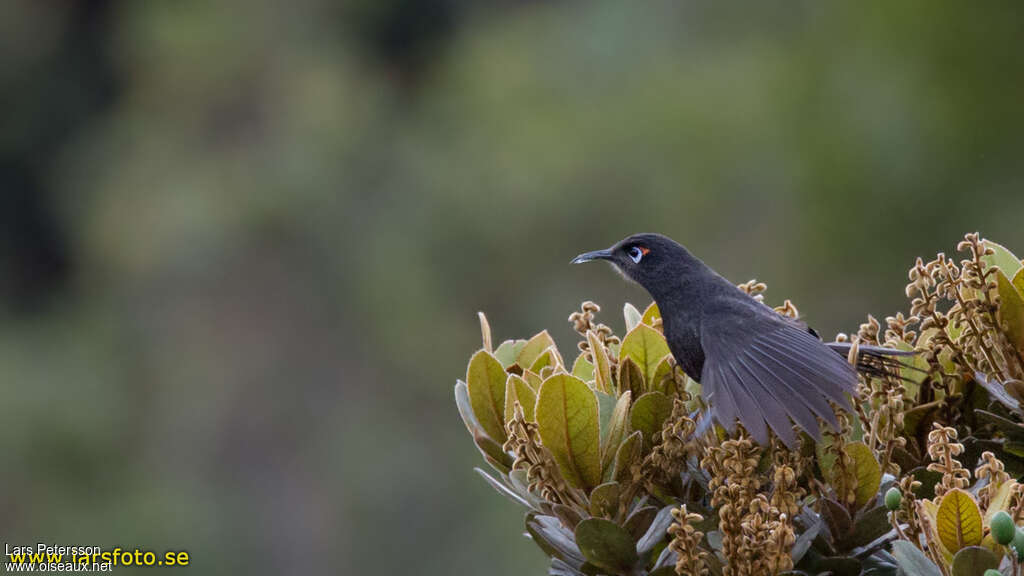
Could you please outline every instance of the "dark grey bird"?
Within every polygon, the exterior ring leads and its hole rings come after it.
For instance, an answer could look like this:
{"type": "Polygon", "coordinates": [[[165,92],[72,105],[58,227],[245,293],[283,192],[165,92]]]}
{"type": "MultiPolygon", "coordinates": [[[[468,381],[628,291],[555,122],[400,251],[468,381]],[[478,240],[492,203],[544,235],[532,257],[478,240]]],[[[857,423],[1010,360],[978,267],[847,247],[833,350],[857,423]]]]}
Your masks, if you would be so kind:
{"type": "Polygon", "coordinates": [[[607,249],[583,253],[572,260],[572,264],[604,259],[614,265],[622,274],[646,288],[660,309],[665,337],[677,363],[689,377],[701,383],[702,392],[715,421],[732,433],[737,419],[758,443],[767,444],[769,427],[782,442],[792,449],[797,443],[792,422],[819,440],[818,417],[837,429],[837,422],[830,401],[850,411],[850,398],[856,395],[857,370],[874,375],[900,366],[892,357],[914,353],[873,346],[860,346],[856,369],[847,359],[852,346],[849,342],[824,343],[802,322],[784,316],[751,297],[696,258],[685,247],[662,235],[646,233],[629,236],[607,249]]]}

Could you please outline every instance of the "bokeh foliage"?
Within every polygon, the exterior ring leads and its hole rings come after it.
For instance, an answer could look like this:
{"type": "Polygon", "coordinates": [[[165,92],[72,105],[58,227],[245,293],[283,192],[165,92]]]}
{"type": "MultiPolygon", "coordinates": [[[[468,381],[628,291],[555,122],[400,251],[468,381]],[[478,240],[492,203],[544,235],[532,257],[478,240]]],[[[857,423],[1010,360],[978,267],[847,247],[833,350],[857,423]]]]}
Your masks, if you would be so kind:
{"type": "MultiPolygon", "coordinates": [[[[700,3],[380,1],[55,2],[13,0],[0,19],[0,239],[0,446],[6,458],[0,493],[0,534],[15,542],[37,537],[187,548],[213,573],[403,573],[414,556],[418,574],[520,574],[540,569],[543,558],[525,542],[511,549],[492,545],[519,527],[511,505],[493,498],[468,470],[472,464],[446,385],[478,338],[471,311],[485,309],[504,334],[534,334],[587,295],[601,302],[641,301],[639,293],[596,270],[567,269],[568,257],[633,232],[652,229],[675,237],[732,279],[763,278],[826,334],[858,323],[866,311],[898,310],[904,263],[968,229],[1023,247],[1020,151],[1024,142],[1024,80],[1019,73],[1021,23],[1018,2],[780,3],[734,6],[700,3]]],[[[559,324],[549,334],[565,348],[573,332],[559,324]]]]}

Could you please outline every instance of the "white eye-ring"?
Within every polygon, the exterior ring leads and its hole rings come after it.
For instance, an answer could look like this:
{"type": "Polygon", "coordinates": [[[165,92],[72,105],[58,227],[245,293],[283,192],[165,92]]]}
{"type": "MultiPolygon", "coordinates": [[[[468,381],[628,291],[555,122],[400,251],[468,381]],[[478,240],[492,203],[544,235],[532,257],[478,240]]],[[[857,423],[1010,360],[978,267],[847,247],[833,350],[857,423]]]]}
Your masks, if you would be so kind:
{"type": "Polygon", "coordinates": [[[628,251],[629,256],[635,263],[639,263],[643,257],[647,253],[638,246],[632,246],[628,251]]]}

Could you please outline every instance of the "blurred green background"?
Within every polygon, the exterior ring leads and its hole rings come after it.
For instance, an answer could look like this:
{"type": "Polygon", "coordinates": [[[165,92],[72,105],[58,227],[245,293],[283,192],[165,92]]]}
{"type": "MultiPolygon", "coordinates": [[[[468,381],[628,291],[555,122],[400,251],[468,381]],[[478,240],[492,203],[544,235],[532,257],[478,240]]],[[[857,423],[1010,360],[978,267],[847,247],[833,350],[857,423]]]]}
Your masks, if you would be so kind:
{"type": "Polygon", "coordinates": [[[12,0],[0,16],[0,407],[0,535],[5,542],[189,549],[197,574],[541,574],[545,557],[522,537],[522,515],[471,471],[482,463],[453,406],[452,387],[480,342],[475,311],[486,310],[498,340],[550,329],[565,351],[576,344],[566,318],[584,298],[604,304],[604,320],[621,330],[621,303],[648,299],[602,266],[569,267],[570,257],[639,231],[661,231],[681,241],[734,282],[755,277],[769,283],[768,302],[790,298],[823,334],[854,330],[868,312],[883,316],[906,308],[903,287],[914,256],[953,251],[962,233],[975,230],[1024,253],[1024,19],[1020,2],[767,2],[763,3],[471,2],[467,0],[146,2],[12,0]]]}

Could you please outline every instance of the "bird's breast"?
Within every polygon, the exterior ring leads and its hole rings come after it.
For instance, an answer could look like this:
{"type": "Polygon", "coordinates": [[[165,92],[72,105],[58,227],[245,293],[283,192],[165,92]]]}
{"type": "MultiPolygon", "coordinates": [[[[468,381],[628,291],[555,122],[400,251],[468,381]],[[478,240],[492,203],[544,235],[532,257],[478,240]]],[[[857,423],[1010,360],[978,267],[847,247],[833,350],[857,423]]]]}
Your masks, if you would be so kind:
{"type": "Polygon", "coordinates": [[[697,319],[681,318],[670,319],[663,316],[663,329],[671,352],[677,363],[690,378],[699,382],[700,380],[705,358],[704,352],[701,346],[699,334],[700,327],[697,319]]]}

